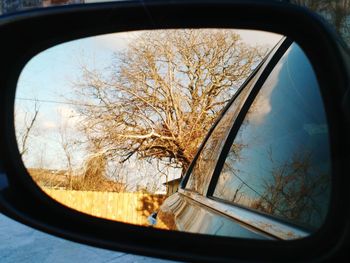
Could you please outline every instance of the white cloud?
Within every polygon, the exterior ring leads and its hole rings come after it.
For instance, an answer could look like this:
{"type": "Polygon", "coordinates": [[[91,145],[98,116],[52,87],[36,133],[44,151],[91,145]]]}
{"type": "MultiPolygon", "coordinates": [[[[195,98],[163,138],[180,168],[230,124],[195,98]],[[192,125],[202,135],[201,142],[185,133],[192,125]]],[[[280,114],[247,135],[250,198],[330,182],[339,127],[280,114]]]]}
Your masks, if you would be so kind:
{"type": "Polygon", "coordinates": [[[58,105],[56,109],[59,116],[61,118],[64,120],[68,120],[72,118],[77,115],[77,113],[75,109],[69,106],[65,105],[60,105],[59,107],[58,105]]]}
{"type": "Polygon", "coordinates": [[[92,39],[97,47],[103,49],[107,49],[113,51],[120,51],[126,49],[131,42],[143,32],[141,31],[129,31],[131,32],[126,32],[107,34],[93,37],[92,39]]]}
{"type": "MultiPolygon", "coordinates": [[[[58,106],[47,112],[39,110],[39,113],[35,125],[35,132],[42,135],[53,132],[57,132],[60,127],[63,126],[68,128],[73,129],[78,125],[81,119],[77,112],[74,108],[67,106],[58,106]]],[[[16,129],[21,130],[19,129],[24,129],[25,113],[21,108],[16,108],[16,129]]]]}
{"type": "MultiPolygon", "coordinates": [[[[278,83],[280,74],[279,74],[282,69],[283,65],[283,59],[274,69],[264,84],[264,91],[262,95],[258,96],[256,101],[252,104],[250,111],[254,112],[254,114],[250,114],[249,117],[249,121],[253,122],[256,126],[257,125],[261,124],[266,116],[270,113],[272,108],[271,103],[271,94],[274,89],[277,85],[278,83]]],[[[286,56],[290,51],[288,50],[285,54],[284,58],[288,57],[286,56]]]]}
{"type": "Polygon", "coordinates": [[[78,129],[79,124],[81,123],[83,119],[82,117],[73,107],[65,105],[61,105],[56,107],[56,113],[57,115],[55,119],[56,125],[56,132],[60,132],[60,130],[63,130],[73,136],[77,135],[78,129]]]}
{"type": "Polygon", "coordinates": [[[15,107],[15,112],[14,117],[16,132],[20,129],[24,128],[25,124],[24,125],[25,116],[25,112],[22,107],[21,107],[16,104],[15,107]]]}
{"type": "Polygon", "coordinates": [[[40,123],[39,125],[41,129],[46,131],[49,130],[53,130],[57,128],[57,123],[56,123],[52,121],[41,121],[41,125],[40,123]]]}
{"type": "Polygon", "coordinates": [[[272,47],[278,43],[278,42],[283,36],[281,35],[269,32],[253,30],[235,30],[241,37],[243,42],[244,42],[250,45],[259,45],[272,47]]]}
{"type": "MultiPolygon", "coordinates": [[[[120,51],[126,49],[131,42],[135,40],[141,33],[146,31],[132,31],[128,32],[125,32],[108,34],[97,36],[91,38],[97,46],[99,48],[104,49],[108,49],[114,51],[120,51]]],[[[241,36],[242,41],[250,45],[259,45],[273,47],[283,36],[275,33],[253,30],[233,30],[241,36]]]]}

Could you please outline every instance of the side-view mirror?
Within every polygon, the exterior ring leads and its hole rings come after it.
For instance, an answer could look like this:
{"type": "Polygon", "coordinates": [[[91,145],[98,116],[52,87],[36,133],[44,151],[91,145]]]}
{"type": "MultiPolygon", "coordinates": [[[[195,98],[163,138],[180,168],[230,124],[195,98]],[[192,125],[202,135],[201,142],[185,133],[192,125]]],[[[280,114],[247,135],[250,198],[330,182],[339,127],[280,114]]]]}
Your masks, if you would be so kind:
{"type": "Polygon", "coordinates": [[[32,11],[6,17],[0,23],[3,55],[0,64],[0,105],[0,206],[3,213],[34,228],[68,239],[100,247],[168,258],[193,261],[272,260],[284,261],[337,260],[343,255],[349,239],[349,197],[347,193],[349,184],[350,108],[350,56],[348,50],[331,30],[315,15],[304,9],[278,2],[179,1],[122,2],[61,7],[32,11]],[[62,20],[70,27],[62,27],[62,20]]]}

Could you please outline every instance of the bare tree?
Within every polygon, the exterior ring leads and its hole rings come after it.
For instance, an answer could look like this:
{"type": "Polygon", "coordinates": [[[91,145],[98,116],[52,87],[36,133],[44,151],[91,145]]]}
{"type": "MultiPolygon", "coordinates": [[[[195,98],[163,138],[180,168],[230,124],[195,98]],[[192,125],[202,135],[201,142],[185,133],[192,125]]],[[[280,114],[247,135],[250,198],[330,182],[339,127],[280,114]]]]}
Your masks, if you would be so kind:
{"type": "MultiPolygon", "coordinates": [[[[321,218],[321,205],[317,202],[317,198],[325,194],[329,186],[329,176],[325,173],[321,173],[315,170],[317,167],[313,167],[311,159],[312,155],[309,153],[299,154],[294,155],[291,161],[286,161],[280,165],[276,164],[271,172],[271,178],[263,182],[264,190],[258,199],[253,202],[251,206],[254,208],[272,215],[279,215],[292,220],[301,220],[302,217],[306,221],[310,220],[312,214],[317,213],[321,218]]],[[[271,157],[271,162],[274,163],[274,162],[271,157]]]]}
{"type": "Polygon", "coordinates": [[[69,189],[72,189],[72,178],[73,168],[72,161],[74,150],[75,143],[69,135],[69,133],[66,122],[62,123],[58,129],[59,141],[59,142],[64,152],[67,163],[67,168],[66,175],[69,189]]]}
{"type": "Polygon", "coordinates": [[[22,157],[25,155],[28,150],[27,145],[29,137],[34,127],[39,111],[39,107],[36,101],[35,100],[34,109],[34,113],[30,117],[28,112],[25,112],[24,120],[24,125],[23,132],[20,132],[19,136],[18,141],[20,141],[20,148],[19,150],[22,157]]]}
{"type": "Polygon", "coordinates": [[[95,154],[88,155],[81,169],[81,173],[77,176],[76,175],[72,183],[72,189],[76,190],[93,191],[106,191],[121,192],[125,191],[126,187],[122,182],[113,180],[107,177],[107,163],[108,161],[105,155],[104,151],[101,151],[97,148],[95,154]]]}
{"type": "Polygon", "coordinates": [[[186,169],[195,155],[197,148],[216,118],[218,114],[238,88],[266,54],[266,49],[259,47],[252,47],[245,44],[240,40],[240,36],[233,31],[225,30],[163,30],[146,32],[137,37],[125,52],[117,53],[111,66],[110,74],[83,67],[82,79],[74,85],[81,101],[85,99],[88,105],[92,104],[96,107],[88,107],[80,106],[78,110],[85,120],[81,122],[81,128],[87,136],[91,144],[99,144],[105,151],[107,158],[122,157],[122,163],[135,155],[140,159],[153,159],[165,161],[173,167],[186,169]]]}

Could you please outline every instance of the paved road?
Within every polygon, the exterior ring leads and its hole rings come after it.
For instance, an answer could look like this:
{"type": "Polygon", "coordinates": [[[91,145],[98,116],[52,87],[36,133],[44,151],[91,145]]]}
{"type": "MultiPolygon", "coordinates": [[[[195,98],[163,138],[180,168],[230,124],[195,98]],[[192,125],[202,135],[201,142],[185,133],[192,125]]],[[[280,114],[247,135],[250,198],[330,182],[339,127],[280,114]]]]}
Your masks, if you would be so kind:
{"type": "Polygon", "coordinates": [[[174,263],[174,261],[163,260],[159,259],[111,251],[100,249],[61,239],[33,229],[10,219],[0,213],[0,263],[7,263],[19,262],[24,263],[59,263],[82,262],[87,263],[91,262],[95,263],[112,263],[117,262],[136,263],[140,262],[145,263],[174,263]]]}

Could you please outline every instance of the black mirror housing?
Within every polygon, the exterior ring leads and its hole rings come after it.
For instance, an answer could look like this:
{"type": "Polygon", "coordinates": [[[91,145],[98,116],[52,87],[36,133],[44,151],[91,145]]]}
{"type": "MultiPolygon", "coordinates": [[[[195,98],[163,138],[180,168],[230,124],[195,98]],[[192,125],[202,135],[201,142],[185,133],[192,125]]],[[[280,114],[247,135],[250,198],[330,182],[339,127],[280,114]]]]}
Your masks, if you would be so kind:
{"type": "Polygon", "coordinates": [[[349,207],[350,198],[348,194],[350,167],[349,163],[350,133],[350,106],[349,102],[350,64],[350,53],[333,31],[316,15],[302,8],[275,1],[208,1],[137,1],[55,7],[44,10],[35,10],[6,16],[0,20],[1,50],[2,54],[0,64],[0,104],[2,108],[0,112],[0,206],[2,212],[12,218],[37,229],[71,240],[108,249],[121,250],[172,259],[206,262],[213,261],[279,261],[338,260],[345,254],[349,239],[349,207]],[[229,238],[159,230],[115,222],[86,215],[65,207],[44,194],[28,174],[21,159],[16,142],[14,122],[14,103],[17,80],[24,66],[34,55],[54,45],[79,38],[105,33],[151,29],[186,28],[234,28],[270,31],[288,36],[300,45],[313,65],[319,82],[329,124],[332,160],[332,189],[331,204],[326,222],[318,232],[304,239],[285,242],[264,241],[229,238]]]}

